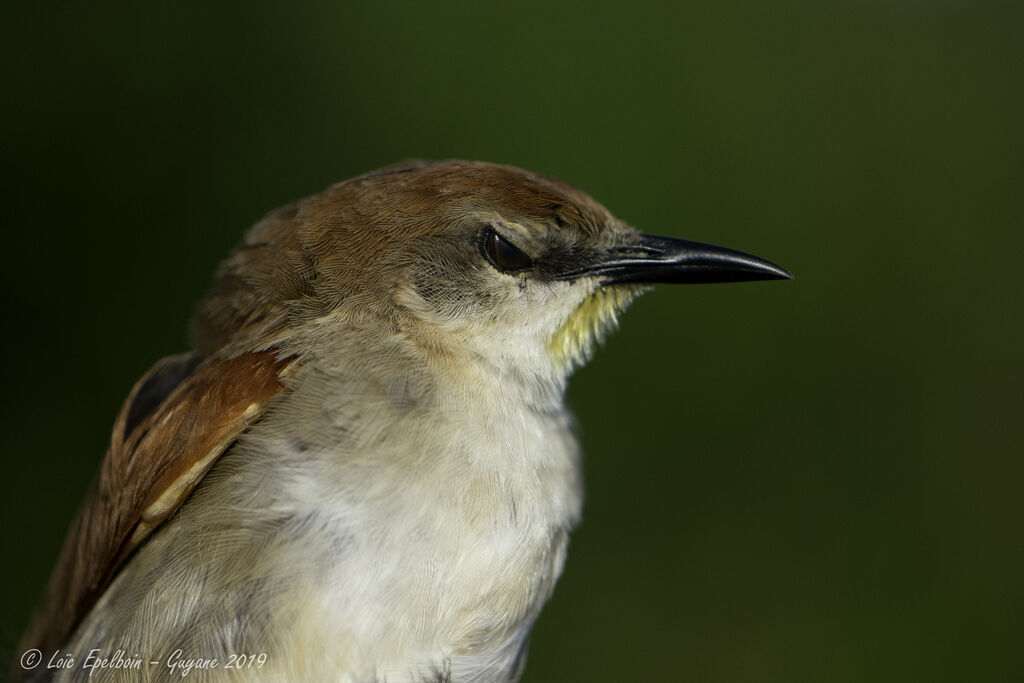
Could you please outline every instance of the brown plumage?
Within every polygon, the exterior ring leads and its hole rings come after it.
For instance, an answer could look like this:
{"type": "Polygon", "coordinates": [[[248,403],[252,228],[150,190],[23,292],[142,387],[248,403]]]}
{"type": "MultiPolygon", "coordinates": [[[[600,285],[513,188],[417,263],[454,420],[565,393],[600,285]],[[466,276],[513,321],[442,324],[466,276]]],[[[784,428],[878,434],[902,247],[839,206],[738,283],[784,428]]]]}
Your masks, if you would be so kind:
{"type": "Polygon", "coordinates": [[[406,262],[411,244],[442,235],[451,224],[442,217],[491,212],[543,224],[550,224],[596,236],[602,227],[618,222],[607,210],[583,192],[559,180],[506,166],[466,161],[401,163],[339,183],[320,193],[272,212],[255,225],[230,258],[221,265],[210,292],[201,304],[190,329],[196,352],[207,355],[223,348],[265,348],[273,344],[285,330],[325,314],[346,297],[383,295],[406,262]]]}
{"type": "Polygon", "coordinates": [[[184,500],[227,447],[262,414],[268,399],[283,388],[280,378],[291,362],[265,352],[244,354],[229,360],[214,358],[200,364],[126,434],[128,418],[146,384],[163,374],[177,375],[180,367],[190,365],[191,353],[161,359],[133,388],[115,421],[111,443],[105,459],[72,526],[41,603],[21,644],[21,652],[33,647],[48,652],[59,647],[100,596],[121,565],[184,500]]]}

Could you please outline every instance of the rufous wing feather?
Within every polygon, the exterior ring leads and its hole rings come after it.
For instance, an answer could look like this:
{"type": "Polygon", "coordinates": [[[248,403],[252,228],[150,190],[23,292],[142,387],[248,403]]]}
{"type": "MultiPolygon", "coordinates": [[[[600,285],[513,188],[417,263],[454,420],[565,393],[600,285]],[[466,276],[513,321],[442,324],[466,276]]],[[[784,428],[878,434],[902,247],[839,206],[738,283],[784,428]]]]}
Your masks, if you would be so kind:
{"type": "Polygon", "coordinates": [[[71,528],[34,620],[23,638],[21,651],[34,647],[46,652],[60,647],[92,607],[125,561],[183,502],[217,460],[243,432],[263,415],[269,398],[283,390],[282,377],[293,360],[277,358],[273,352],[269,351],[202,360],[192,353],[169,357],[158,362],[134,387],[115,422],[109,450],[71,528]]]}

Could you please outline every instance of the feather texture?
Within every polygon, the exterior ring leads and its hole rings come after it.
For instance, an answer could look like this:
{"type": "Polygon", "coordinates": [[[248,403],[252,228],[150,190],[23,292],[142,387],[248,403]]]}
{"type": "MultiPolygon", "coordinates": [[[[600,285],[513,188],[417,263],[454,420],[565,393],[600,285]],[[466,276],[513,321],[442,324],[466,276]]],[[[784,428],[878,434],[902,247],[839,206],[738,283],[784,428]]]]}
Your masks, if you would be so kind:
{"type": "Polygon", "coordinates": [[[41,603],[22,642],[22,650],[37,648],[46,651],[59,647],[94,604],[126,559],[183,501],[226,448],[260,416],[268,399],[283,388],[279,378],[291,362],[276,359],[271,352],[245,354],[229,360],[213,359],[200,364],[126,434],[128,418],[140,391],[155,377],[190,360],[191,355],[168,357],[158,362],[134,387],[115,422],[110,448],[68,535],[41,603]]]}

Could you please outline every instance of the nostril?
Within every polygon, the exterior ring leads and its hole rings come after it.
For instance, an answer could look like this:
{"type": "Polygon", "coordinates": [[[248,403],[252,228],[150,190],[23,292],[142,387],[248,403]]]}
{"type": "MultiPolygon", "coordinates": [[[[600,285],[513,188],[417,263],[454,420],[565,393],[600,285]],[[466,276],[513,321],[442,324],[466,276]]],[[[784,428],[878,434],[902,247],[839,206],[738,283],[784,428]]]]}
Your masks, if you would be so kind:
{"type": "Polygon", "coordinates": [[[665,253],[663,249],[645,245],[625,245],[614,247],[608,251],[615,256],[630,257],[639,257],[656,255],[660,255],[665,253]]]}

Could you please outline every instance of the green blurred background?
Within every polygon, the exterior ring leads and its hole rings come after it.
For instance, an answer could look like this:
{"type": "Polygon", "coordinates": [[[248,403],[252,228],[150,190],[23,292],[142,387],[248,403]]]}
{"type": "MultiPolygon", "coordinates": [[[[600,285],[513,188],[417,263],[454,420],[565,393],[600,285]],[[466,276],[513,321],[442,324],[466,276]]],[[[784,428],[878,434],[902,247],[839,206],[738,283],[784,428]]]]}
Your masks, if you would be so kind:
{"type": "Polygon", "coordinates": [[[525,681],[1021,681],[1024,632],[1024,324],[1020,265],[1024,254],[1024,5],[1018,2],[877,0],[478,4],[433,2],[288,4],[265,1],[241,3],[20,3],[7,6],[2,33],[4,332],[2,651],[10,654],[48,574],[74,510],[102,455],[113,418],[132,383],[156,358],[185,348],[185,323],[217,264],[253,221],[270,209],[355,174],[408,157],[484,159],[551,173],[584,188],[619,216],[644,230],[728,245],[775,260],[797,274],[795,282],[661,288],[625,314],[623,328],[573,381],[570,396],[581,425],[589,483],[585,521],[573,538],[566,571],[534,634],[525,681]]]}

